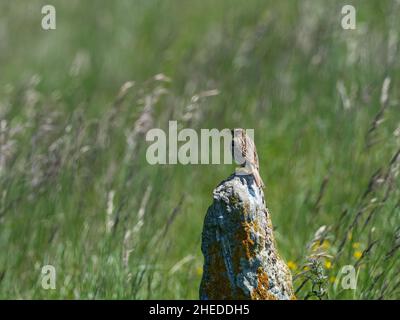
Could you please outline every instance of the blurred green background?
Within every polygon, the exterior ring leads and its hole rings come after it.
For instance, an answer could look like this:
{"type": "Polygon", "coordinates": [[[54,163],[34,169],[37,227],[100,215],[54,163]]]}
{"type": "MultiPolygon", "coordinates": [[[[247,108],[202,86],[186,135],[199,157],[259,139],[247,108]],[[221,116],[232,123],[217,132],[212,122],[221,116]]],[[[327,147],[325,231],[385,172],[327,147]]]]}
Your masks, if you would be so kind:
{"type": "Polygon", "coordinates": [[[292,271],[298,298],[349,299],[399,299],[400,193],[399,189],[400,145],[399,62],[400,0],[350,1],[356,8],[357,25],[355,31],[341,28],[341,9],[348,1],[195,0],[191,1],[152,0],[140,1],[10,1],[0,0],[0,298],[135,299],[197,299],[203,260],[200,248],[203,219],[212,199],[212,190],[235,169],[232,165],[175,165],[151,166],[146,161],[145,132],[152,127],[167,128],[168,120],[177,120],[181,128],[254,128],[267,201],[272,216],[278,248],[292,271]],[[44,31],[41,27],[41,7],[50,3],[56,7],[57,30],[44,31]],[[353,265],[357,275],[357,290],[344,290],[341,285],[341,267],[353,265]],[[56,290],[43,290],[41,268],[49,263],[57,270],[56,290]]]}

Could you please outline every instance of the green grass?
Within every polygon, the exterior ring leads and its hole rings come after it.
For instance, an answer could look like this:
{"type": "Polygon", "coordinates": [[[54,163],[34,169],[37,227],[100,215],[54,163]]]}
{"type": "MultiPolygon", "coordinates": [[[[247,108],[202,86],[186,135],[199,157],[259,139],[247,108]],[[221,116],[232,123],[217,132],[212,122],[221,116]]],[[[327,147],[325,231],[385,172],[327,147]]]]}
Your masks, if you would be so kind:
{"type": "Polygon", "coordinates": [[[152,98],[152,126],[166,128],[169,120],[178,120],[181,127],[204,128],[254,128],[262,175],[280,253],[293,267],[296,289],[306,282],[297,294],[299,299],[317,295],[331,299],[351,298],[388,299],[400,298],[399,282],[400,196],[399,174],[400,158],[391,161],[400,148],[399,33],[399,1],[352,1],[357,10],[357,30],[345,32],[340,24],[342,1],[231,1],[198,0],[190,1],[153,0],[139,1],[52,1],[57,11],[57,30],[42,31],[40,8],[49,1],[12,2],[1,0],[0,8],[0,148],[0,298],[50,298],[197,299],[203,260],[200,250],[202,223],[215,186],[235,169],[232,165],[178,165],[150,166],[145,160],[146,142],[135,121],[142,115],[146,99],[152,98]],[[354,265],[358,275],[357,290],[343,290],[333,282],[344,265],[354,265]],[[329,255],[317,259],[322,268],[303,269],[312,254],[307,247],[323,224],[327,229],[319,243],[310,246],[329,255]],[[56,291],[41,288],[41,267],[47,264],[55,266],[57,273],[56,291]],[[193,95],[216,88],[220,95],[203,98],[194,105],[195,117],[188,121],[184,116],[193,95]],[[384,78],[391,78],[388,102],[384,107],[380,101],[384,78]],[[116,99],[121,86],[129,80],[136,82],[121,100],[116,99]],[[154,75],[164,73],[171,81],[156,81],[154,75]],[[311,284],[320,281],[327,292],[314,286],[314,295],[311,284]],[[138,216],[141,206],[145,209],[142,223],[138,216]],[[332,268],[326,268],[327,258],[332,268]]]}

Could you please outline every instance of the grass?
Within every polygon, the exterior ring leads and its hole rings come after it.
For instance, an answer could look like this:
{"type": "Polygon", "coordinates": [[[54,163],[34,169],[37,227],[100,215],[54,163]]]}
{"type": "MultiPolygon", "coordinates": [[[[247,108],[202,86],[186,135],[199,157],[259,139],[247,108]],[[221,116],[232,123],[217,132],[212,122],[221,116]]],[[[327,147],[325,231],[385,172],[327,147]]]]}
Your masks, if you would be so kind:
{"type": "Polygon", "coordinates": [[[178,120],[181,127],[204,128],[254,128],[262,175],[280,253],[292,268],[298,298],[349,299],[396,299],[400,297],[399,283],[400,193],[399,189],[400,111],[398,44],[400,24],[397,18],[400,8],[399,1],[352,1],[357,10],[357,30],[344,31],[340,24],[342,1],[214,1],[208,0],[196,1],[51,1],[57,11],[57,30],[44,32],[40,27],[42,1],[36,0],[25,4],[2,1],[0,7],[0,298],[165,299],[197,299],[203,261],[200,249],[202,224],[214,187],[234,170],[233,166],[220,165],[174,166],[152,166],[146,163],[144,133],[151,127],[167,128],[168,120],[178,120]],[[357,276],[357,290],[343,290],[340,284],[342,266],[354,265],[357,276]],[[41,288],[41,267],[52,264],[57,270],[56,291],[41,288]],[[192,96],[208,90],[218,90],[219,94],[193,101],[192,96]]]}

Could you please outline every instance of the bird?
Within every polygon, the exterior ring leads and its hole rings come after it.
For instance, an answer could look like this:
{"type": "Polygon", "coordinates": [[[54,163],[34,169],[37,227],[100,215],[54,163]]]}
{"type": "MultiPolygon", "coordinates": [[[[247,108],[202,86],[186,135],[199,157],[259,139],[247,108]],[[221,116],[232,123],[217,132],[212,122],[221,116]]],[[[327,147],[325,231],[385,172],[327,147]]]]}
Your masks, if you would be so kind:
{"type": "Polygon", "coordinates": [[[243,168],[246,173],[253,175],[256,183],[257,187],[261,188],[265,188],[264,183],[259,173],[259,161],[257,152],[255,144],[253,140],[247,135],[245,130],[240,128],[236,128],[231,130],[232,138],[232,155],[235,161],[243,168]]]}

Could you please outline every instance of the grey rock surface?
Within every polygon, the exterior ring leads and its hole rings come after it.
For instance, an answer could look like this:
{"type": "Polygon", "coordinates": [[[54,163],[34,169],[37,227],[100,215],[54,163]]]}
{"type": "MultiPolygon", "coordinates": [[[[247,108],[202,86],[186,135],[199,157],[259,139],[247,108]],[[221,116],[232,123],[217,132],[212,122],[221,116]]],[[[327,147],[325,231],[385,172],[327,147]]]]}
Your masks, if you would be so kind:
{"type": "Polygon", "coordinates": [[[203,275],[200,287],[200,299],[260,299],[264,300],[281,299],[295,299],[293,291],[291,273],[277,251],[269,212],[265,204],[263,191],[256,187],[253,175],[232,175],[215,189],[213,193],[213,202],[207,212],[204,222],[202,237],[202,250],[204,257],[203,275]]]}

